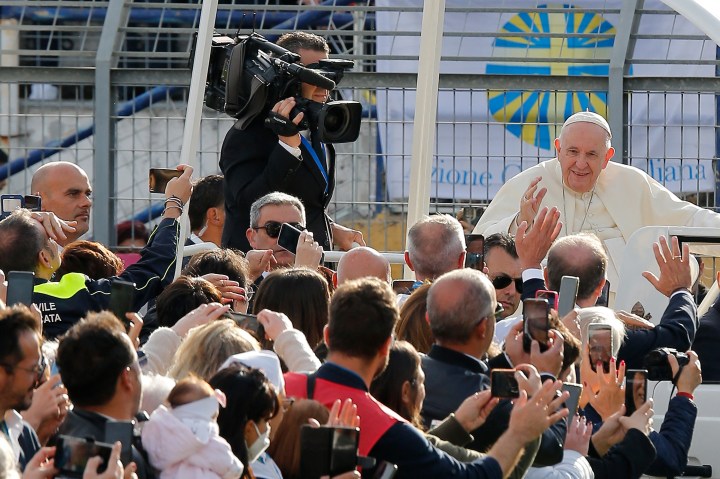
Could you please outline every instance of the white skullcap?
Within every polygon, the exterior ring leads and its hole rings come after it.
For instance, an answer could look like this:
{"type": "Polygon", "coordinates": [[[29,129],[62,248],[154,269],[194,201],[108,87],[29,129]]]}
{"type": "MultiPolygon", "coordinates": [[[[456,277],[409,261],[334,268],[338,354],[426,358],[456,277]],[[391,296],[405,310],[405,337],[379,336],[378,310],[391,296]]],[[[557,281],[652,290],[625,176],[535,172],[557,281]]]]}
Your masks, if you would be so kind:
{"type": "Polygon", "coordinates": [[[600,127],[606,131],[610,138],[612,138],[612,136],[609,125],[604,117],[598,114],[593,112],[587,111],[582,111],[572,115],[565,121],[563,125],[563,129],[567,126],[574,123],[583,122],[592,123],[600,127]]]}
{"type": "Polygon", "coordinates": [[[241,364],[247,367],[253,368],[261,370],[271,383],[274,385],[278,392],[284,393],[285,389],[285,385],[280,362],[276,354],[267,350],[261,350],[259,351],[250,351],[233,355],[228,358],[223,364],[220,369],[224,369],[234,364],[241,364]]]}

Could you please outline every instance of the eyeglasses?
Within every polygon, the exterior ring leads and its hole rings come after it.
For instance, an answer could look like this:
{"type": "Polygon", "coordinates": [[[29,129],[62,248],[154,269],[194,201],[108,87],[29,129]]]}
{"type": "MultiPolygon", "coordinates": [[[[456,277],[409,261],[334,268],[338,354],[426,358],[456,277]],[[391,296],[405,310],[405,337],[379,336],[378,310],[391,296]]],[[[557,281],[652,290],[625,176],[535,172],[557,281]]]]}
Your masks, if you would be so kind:
{"type": "Polygon", "coordinates": [[[522,293],[523,282],[522,278],[512,278],[507,275],[502,274],[492,279],[492,283],[495,289],[498,290],[508,287],[511,283],[515,282],[515,288],[518,293],[522,293]]]}
{"type": "Polygon", "coordinates": [[[502,319],[502,315],[505,311],[502,305],[503,304],[497,303],[494,313],[495,320],[497,321],[501,319],[502,319]]]}
{"type": "Polygon", "coordinates": [[[31,367],[22,367],[17,365],[1,364],[0,365],[9,371],[17,369],[25,371],[30,373],[34,375],[36,379],[35,384],[37,385],[44,374],[47,367],[47,363],[44,355],[41,355],[39,362],[35,365],[31,367]]]}
{"type": "MultiPolygon", "coordinates": [[[[271,238],[277,238],[279,235],[281,227],[283,223],[275,221],[267,221],[264,225],[252,227],[253,230],[265,229],[267,235],[271,238]]],[[[305,230],[305,226],[299,223],[287,223],[290,225],[301,231],[305,230]]]]}

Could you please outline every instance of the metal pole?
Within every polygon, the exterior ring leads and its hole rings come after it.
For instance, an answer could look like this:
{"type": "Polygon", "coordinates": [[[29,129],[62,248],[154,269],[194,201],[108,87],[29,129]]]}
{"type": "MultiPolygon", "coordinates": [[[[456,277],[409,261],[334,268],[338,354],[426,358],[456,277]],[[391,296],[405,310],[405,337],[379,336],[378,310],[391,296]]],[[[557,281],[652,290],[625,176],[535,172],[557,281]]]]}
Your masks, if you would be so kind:
{"type": "Polygon", "coordinates": [[[624,92],[624,78],[627,54],[630,43],[630,37],[634,24],[635,14],[639,0],[626,0],[622,5],[619,24],[617,29],[610,60],[608,82],[608,122],[610,126],[613,138],[612,142],[616,149],[615,161],[625,164],[628,153],[625,140],[624,120],[625,105],[623,100],[624,92]]]}
{"type": "MultiPolygon", "coordinates": [[[[186,117],[180,157],[180,163],[187,164],[197,170],[197,155],[204,96],[210,53],[212,36],[217,10],[217,0],[203,0],[201,15],[191,79],[186,117]]],[[[188,213],[189,207],[189,201],[179,219],[180,223],[180,236],[178,240],[178,247],[176,257],[175,278],[179,277],[182,267],[183,249],[185,239],[188,235],[189,227],[188,213]]]]}
{"type": "Polygon", "coordinates": [[[120,26],[126,24],[128,13],[124,0],[110,0],[96,55],[95,84],[95,102],[94,106],[95,128],[93,168],[93,184],[94,200],[92,214],[94,240],[106,245],[112,245],[115,241],[115,208],[111,198],[116,193],[115,169],[116,171],[115,152],[114,104],[111,71],[116,62],[113,55],[117,43],[120,26]]]}
{"type": "MultiPolygon", "coordinates": [[[[409,201],[407,223],[407,229],[429,212],[430,182],[435,141],[440,58],[441,53],[445,7],[445,0],[424,0],[418,69],[418,75],[413,133],[412,159],[410,169],[409,201]]],[[[412,272],[406,265],[403,273],[407,277],[412,277],[412,272]]]]}

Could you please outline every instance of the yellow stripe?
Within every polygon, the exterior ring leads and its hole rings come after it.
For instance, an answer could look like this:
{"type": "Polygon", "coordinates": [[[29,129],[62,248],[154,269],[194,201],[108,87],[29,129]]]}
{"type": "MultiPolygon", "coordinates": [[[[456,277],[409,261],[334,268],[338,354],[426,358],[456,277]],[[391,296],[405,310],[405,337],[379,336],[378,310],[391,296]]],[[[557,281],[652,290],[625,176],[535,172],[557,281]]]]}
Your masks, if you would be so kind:
{"type": "Polygon", "coordinates": [[[80,273],[68,273],[63,276],[59,282],[50,282],[39,284],[34,287],[34,292],[44,294],[61,299],[68,299],[75,295],[77,292],[86,288],[85,284],[86,276],[80,273]]]}

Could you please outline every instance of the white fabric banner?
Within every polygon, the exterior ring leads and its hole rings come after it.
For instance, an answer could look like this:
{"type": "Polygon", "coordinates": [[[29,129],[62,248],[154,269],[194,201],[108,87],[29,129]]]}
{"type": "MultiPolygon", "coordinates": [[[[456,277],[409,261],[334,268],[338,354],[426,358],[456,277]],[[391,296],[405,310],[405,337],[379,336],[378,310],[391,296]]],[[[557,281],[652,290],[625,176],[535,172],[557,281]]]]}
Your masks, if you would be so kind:
{"type": "MultiPolygon", "coordinates": [[[[507,179],[540,161],[554,157],[553,141],[562,122],[573,113],[587,109],[607,116],[607,92],[501,91],[440,91],[438,101],[436,150],[432,178],[431,197],[465,200],[490,200],[507,179]]],[[[521,0],[505,0],[501,6],[505,8],[517,7],[519,13],[463,12],[445,11],[445,32],[468,32],[468,36],[454,35],[443,38],[442,57],[480,57],[478,61],[441,61],[441,73],[591,75],[607,77],[609,64],[582,63],[583,59],[610,58],[618,13],[603,15],[581,10],[592,6],[619,11],[623,0],[573,0],[564,2],[580,9],[575,15],[560,11],[521,13],[529,2],[521,0]],[[596,38],[570,35],[564,38],[533,36],[533,32],[554,33],[600,33],[596,38]],[[551,63],[524,61],[529,58],[554,58],[551,63]],[[503,33],[528,32],[527,36],[494,36],[503,33]],[[504,58],[502,62],[483,61],[492,57],[504,58]],[[508,63],[507,57],[519,59],[508,63]]],[[[674,192],[713,191],[715,186],[711,160],[715,154],[715,95],[634,93],[630,101],[631,119],[629,153],[632,164],[646,171],[674,192]]],[[[380,90],[377,104],[390,200],[406,200],[410,169],[415,91],[380,90]]],[[[715,60],[715,44],[708,40],[651,40],[640,38],[635,45],[636,57],[656,60],[690,58],[715,60]]],[[[408,11],[406,7],[422,7],[422,0],[376,0],[379,7],[392,7],[393,11],[377,11],[377,30],[383,32],[419,32],[422,14],[408,11]]],[[[638,31],[644,34],[703,34],[686,19],[672,15],[642,15],[638,31]]],[[[629,74],[636,76],[715,76],[714,65],[632,64],[629,74]]],[[[377,55],[418,55],[420,36],[381,34],[377,42],[377,55]]],[[[377,67],[380,72],[417,72],[417,60],[378,60],[377,67]]],[[[646,0],[644,9],[669,10],[660,0],[646,0]]],[[[466,0],[447,0],[447,7],[468,7],[466,0]]],[[[474,0],[473,6],[495,7],[498,3],[488,0],[474,0]]]]}

